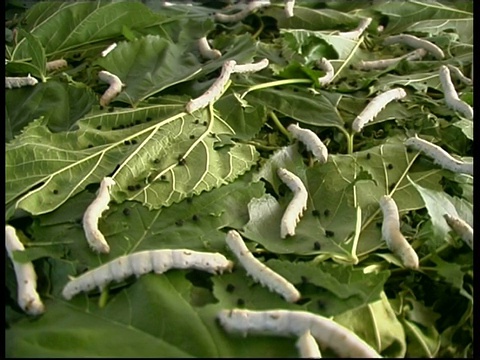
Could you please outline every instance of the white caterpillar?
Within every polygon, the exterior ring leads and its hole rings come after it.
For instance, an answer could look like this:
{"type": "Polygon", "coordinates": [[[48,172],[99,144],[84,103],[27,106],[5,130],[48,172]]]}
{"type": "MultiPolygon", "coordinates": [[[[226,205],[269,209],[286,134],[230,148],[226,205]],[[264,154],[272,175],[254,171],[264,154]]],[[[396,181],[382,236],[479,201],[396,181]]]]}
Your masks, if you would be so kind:
{"type": "Polygon", "coordinates": [[[304,211],[307,207],[308,193],[301,179],[289,171],[283,168],[278,168],[277,173],[280,178],[290,189],[294,194],[294,196],[288,205],[281,220],[281,228],[280,230],[281,238],[284,238],[288,235],[292,236],[295,235],[295,229],[304,211]]]}
{"type": "Polygon", "coordinates": [[[446,103],[448,107],[461,113],[468,119],[473,119],[473,109],[468,104],[461,100],[459,98],[451,79],[449,68],[446,66],[442,65],[439,70],[439,76],[442,86],[444,93],[444,98],[446,103]]]}
{"type": "Polygon", "coordinates": [[[222,55],[220,51],[216,49],[212,49],[209,44],[206,36],[203,37],[197,40],[197,42],[200,53],[204,58],[209,59],[216,59],[221,57],[222,55]]]}
{"type": "Polygon", "coordinates": [[[68,64],[66,60],[62,59],[60,59],[56,60],[50,61],[46,63],[46,71],[52,71],[60,69],[68,66],[68,64]]]}
{"type": "Polygon", "coordinates": [[[322,58],[316,62],[317,67],[318,67],[326,72],[326,73],[327,74],[322,77],[318,78],[320,85],[326,85],[332,81],[334,76],[334,69],[330,62],[326,58],[322,58]]]}
{"type": "Polygon", "coordinates": [[[286,129],[291,133],[293,137],[304,143],[308,150],[312,152],[315,157],[321,164],[327,162],[328,156],[328,149],[314,132],[308,129],[303,129],[297,124],[290,124],[286,129]]]}
{"type": "Polygon", "coordinates": [[[83,226],[86,238],[91,248],[100,253],[109,253],[110,248],[103,235],[98,228],[98,221],[104,211],[109,209],[108,205],[110,201],[110,195],[109,191],[112,186],[115,185],[115,181],[111,177],[106,177],[102,180],[97,196],[94,200],[88,207],[85,212],[83,218],[83,226]]]}
{"type": "Polygon", "coordinates": [[[227,233],[226,240],[227,244],[248,274],[256,281],[264,286],[269,288],[270,291],[278,293],[288,302],[295,302],[300,299],[301,295],[295,287],[283,277],[269,268],[253,256],[252,254],[246,246],[240,234],[236,230],[231,230],[227,233]]]}
{"type": "Polygon", "coordinates": [[[304,334],[299,337],[296,343],[296,346],[299,352],[301,358],[322,358],[321,353],[318,345],[315,339],[311,334],[310,330],[307,330],[304,334]]]}
{"type": "Polygon", "coordinates": [[[384,45],[390,45],[398,43],[402,43],[415,48],[423,48],[429,52],[438,59],[444,59],[444,53],[441,48],[431,42],[417,37],[412,35],[404,34],[400,35],[390,36],[384,40],[384,45]]]}
{"type": "Polygon", "coordinates": [[[224,62],[220,75],[205,93],[198,97],[189,101],[186,105],[186,110],[189,114],[196,110],[201,109],[207,106],[210,102],[214,101],[221,95],[223,90],[225,86],[229,80],[230,76],[234,69],[236,65],[236,60],[229,60],[224,62]]]}
{"type": "Polygon", "coordinates": [[[428,141],[422,139],[415,135],[415,137],[410,137],[405,141],[405,145],[407,146],[423,152],[428,156],[433,159],[434,163],[439,164],[442,168],[458,173],[463,173],[468,174],[473,176],[473,163],[467,163],[453,158],[450,154],[440,147],[428,141]]]}
{"type": "Polygon", "coordinates": [[[355,132],[359,132],[364,128],[365,124],[373,120],[384,107],[389,103],[394,100],[403,98],[407,95],[404,89],[400,88],[396,88],[387,91],[378,95],[370,101],[364,109],[355,119],[352,124],[352,128],[355,132]]]}
{"type": "Polygon", "coordinates": [[[447,223],[462,239],[473,251],[473,228],[464,220],[449,214],[444,214],[444,217],[447,223]]]}
{"type": "Polygon", "coordinates": [[[237,65],[236,64],[232,72],[233,73],[241,73],[256,72],[261,70],[265,68],[269,65],[269,60],[266,58],[256,63],[237,65]]]}
{"type": "Polygon", "coordinates": [[[397,63],[403,59],[410,61],[419,60],[425,56],[427,52],[424,48],[419,48],[409,53],[399,57],[394,58],[377,60],[373,61],[360,61],[355,67],[360,70],[365,70],[384,69],[388,68],[388,67],[397,63]]]}
{"type": "Polygon", "coordinates": [[[339,35],[345,38],[353,40],[358,40],[359,36],[360,37],[370,24],[372,20],[372,18],[368,17],[361,20],[357,28],[351,31],[347,32],[340,32],[339,35]]]}
{"type": "Polygon", "coordinates": [[[101,52],[101,56],[104,57],[105,57],[112,51],[117,47],[117,43],[113,43],[106,48],[106,49],[101,52]]]}
{"type": "Polygon", "coordinates": [[[472,85],[472,80],[465,76],[458,67],[455,66],[450,64],[447,64],[447,68],[448,67],[450,71],[452,71],[457,78],[462,82],[467,85],[472,85]]]}
{"type": "Polygon", "coordinates": [[[42,314],[45,310],[45,308],[36,289],[37,285],[37,276],[32,262],[20,263],[14,260],[13,255],[13,251],[24,251],[25,249],[17,236],[15,228],[9,225],[6,225],[5,242],[5,246],[9,257],[13,264],[17,282],[17,301],[22,310],[31,315],[37,315],[42,314]]]}
{"type": "Polygon", "coordinates": [[[101,80],[110,84],[110,87],[105,91],[100,100],[100,106],[106,106],[121,92],[123,87],[125,86],[119,78],[119,77],[107,71],[102,70],[97,74],[101,80]]]}
{"type": "Polygon", "coordinates": [[[380,198],[379,203],[383,213],[382,236],[385,240],[388,247],[394,254],[400,257],[404,266],[411,269],[418,269],[419,265],[419,260],[415,251],[405,238],[400,231],[400,224],[398,208],[394,200],[389,195],[385,195],[380,198]]]}
{"type": "Polygon", "coordinates": [[[295,0],[285,0],[284,5],[284,9],[286,17],[289,18],[294,16],[294,12],[295,0]]]}
{"type": "Polygon", "coordinates": [[[249,14],[258,9],[264,7],[271,5],[270,0],[262,0],[258,1],[250,1],[247,6],[242,10],[234,14],[230,15],[219,13],[214,14],[214,19],[219,22],[225,23],[230,22],[235,22],[240,21],[247,17],[249,14]]]}
{"type": "Polygon", "coordinates": [[[27,77],[5,77],[5,88],[11,89],[14,88],[18,88],[26,86],[33,86],[37,84],[38,80],[33,77],[32,77],[29,73],[27,77]]]}
{"type": "Polygon", "coordinates": [[[230,310],[222,310],[216,315],[222,327],[228,332],[233,333],[239,333],[245,336],[249,334],[274,335],[281,336],[293,336],[300,337],[310,330],[312,336],[323,346],[328,347],[335,351],[340,357],[380,358],[380,356],[372,347],[350,330],[335,322],[327,318],[306,311],[278,310],[257,311],[242,309],[234,309],[230,310]]]}
{"type": "Polygon", "coordinates": [[[142,275],[152,271],[157,274],[161,274],[171,269],[194,269],[206,271],[214,274],[221,273],[226,270],[231,270],[233,263],[219,253],[200,252],[187,249],[163,249],[161,250],[155,250],[143,251],[122,256],[104,264],[77,277],[70,280],[64,287],[62,294],[65,299],[69,300],[78,293],[85,291],[90,291],[96,287],[103,291],[104,287],[114,280],[119,282],[132,275],[136,275],[137,278],[142,275]]]}

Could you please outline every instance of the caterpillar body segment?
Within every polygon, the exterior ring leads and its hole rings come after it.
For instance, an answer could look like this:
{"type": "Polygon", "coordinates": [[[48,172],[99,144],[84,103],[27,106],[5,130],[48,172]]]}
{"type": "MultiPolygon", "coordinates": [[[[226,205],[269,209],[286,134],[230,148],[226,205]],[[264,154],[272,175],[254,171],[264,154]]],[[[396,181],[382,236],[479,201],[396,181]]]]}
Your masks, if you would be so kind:
{"type": "Polygon", "coordinates": [[[100,106],[106,106],[121,92],[123,87],[126,85],[122,83],[119,77],[107,71],[102,70],[98,74],[99,79],[109,84],[110,84],[109,88],[106,90],[100,99],[100,106]]]}
{"type": "Polygon", "coordinates": [[[291,236],[295,235],[295,229],[304,211],[307,207],[308,193],[301,179],[289,171],[283,168],[280,168],[276,171],[279,177],[290,189],[294,194],[294,196],[288,205],[281,220],[281,230],[280,228],[281,238],[285,238],[287,235],[291,236]]]}
{"type": "Polygon", "coordinates": [[[363,18],[360,22],[357,28],[351,31],[347,32],[340,32],[339,35],[345,38],[347,38],[353,40],[358,40],[360,36],[361,36],[368,27],[372,21],[372,18],[368,17],[367,18],[363,18]]]}
{"type": "Polygon", "coordinates": [[[384,45],[390,45],[398,43],[402,43],[414,48],[423,48],[429,52],[438,59],[442,59],[445,57],[442,49],[428,40],[421,39],[415,36],[406,34],[402,34],[400,35],[396,35],[387,37],[384,41],[384,45]]]}
{"type": "Polygon", "coordinates": [[[256,63],[236,65],[235,66],[232,72],[233,73],[245,73],[256,72],[261,70],[265,68],[269,65],[269,60],[266,58],[256,63]]]}
{"type": "Polygon", "coordinates": [[[102,181],[96,197],[86,210],[83,217],[83,226],[86,238],[91,248],[95,251],[101,253],[109,253],[110,248],[103,235],[98,228],[98,222],[103,212],[109,209],[108,205],[110,201],[110,188],[116,183],[111,177],[105,177],[102,181]]]}
{"type": "Polygon", "coordinates": [[[187,103],[185,108],[188,113],[201,109],[205,107],[211,102],[216,100],[221,95],[223,90],[228,82],[230,78],[231,73],[233,72],[236,65],[236,60],[229,60],[224,62],[220,75],[210,87],[207,91],[200,96],[196,98],[191,100],[187,103]]]}
{"type": "Polygon", "coordinates": [[[272,5],[269,0],[257,0],[259,1],[253,0],[255,1],[250,1],[244,9],[234,14],[228,15],[229,14],[216,13],[214,16],[215,21],[225,23],[242,21],[245,18],[250,14],[258,9],[264,7],[272,5]]]}
{"type": "Polygon", "coordinates": [[[240,234],[234,230],[230,230],[227,234],[226,238],[226,242],[231,251],[233,252],[249,276],[262,285],[266,287],[271,291],[280,294],[287,302],[295,302],[299,300],[301,296],[300,292],[287,280],[283,277],[269,268],[253,256],[253,255],[246,246],[240,234]]]}
{"type": "Polygon", "coordinates": [[[220,324],[228,333],[238,333],[244,336],[251,334],[302,337],[308,330],[321,346],[330,348],[342,357],[377,358],[381,357],[372,347],[354,333],[341,325],[327,318],[305,311],[283,310],[275,310],[259,311],[243,309],[233,309],[231,310],[222,310],[217,315],[220,324]]]}
{"type": "Polygon", "coordinates": [[[407,95],[404,89],[400,88],[394,88],[378,95],[370,101],[364,109],[353,121],[352,126],[353,131],[357,132],[361,132],[366,123],[372,121],[385,106],[392,101],[404,98],[407,95]]]}
{"type": "Polygon", "coordinates": [[[296,346],[299,352],[300,358],[322,358],[321,353],[318,345],[315,339],[311,334],[310,330],[308,330],[299,337],[296,343],[296,346]]]}
{"type": "Polygon", "coordinates": [[[410,61],[419,60],[423,58],[427,52],[424,48],[419,48],[405,55],[398,57],[389,59],[385,59],[370,61],[360,61],[355,67],[360,70],[378,70],[385,69],[399,62],[403,59],[410,61]]]}
{"type": "Polygon", "coordinates": [[[207,39],[206,36],[203,37],[197,40],[198,47],[201,55],[205,58],[210,60],[220,58],[222,55],[220,51],[216,49],[212,49],[209,44],[207,39]]]}
{"type": "Polygon", "coordinates": [[[415,251],[400,231],[400,223],[398,209],[394,199],[387,195],[385,195],[380,198],[379,204],[383,214],[382,232],[382,236],[385,240],[388,248],[401,259],[404,266],[411,269],[418,269],[419,265],[419,261],[418,256],[415,251]]]}
{"type": "Polygon", "coordinates": [[[320,164],[327,162],[328,158],[328,149],[316,134],[312,131],[308,129],[303,129],[297,124],[290,124],[286,129],[291,133],[293,137],[297,139],[303,143],[309,151],[311,151],[314,156],[320,164]]]}
{"type": "Polygon", "coordinates": [[[334,69],[330,62],[326,58],[322,58],[316,62],[317,67],[318,67],[326,72],[326,74],[322,77],[318,78],[320,85],[326,85],[330,83],[333,80],[334,76],[334,69]]]}
{"type": "Polygon", "coordinates": [[[447,223],[454,232],[458,234],[465,243],[473,250],[473,229],[467,222],[462,219],[449,214],[444,214],[444,217],[447,223]]]}
{"type": "Polygon", "coordinates": [[[68,64],[66,60],[62,59],[60,59],[56,60],[50,61],[46,63],[46,71],[52,71],[60,69],[68,66],[68,64]]]}
{"type": "Polygon", "coordinates": [[[45,307],[36,289],[37,287],[37,276],[32,262],[22,263],[15,261],[13,257],[13,251],[22,251],[26,250],[16,234],[16,229],[10,225],[6,225],[5,230],[5,246],[8,256],[12,261],[17,282],[17,302],[21,309],[30,315],[39,315],[45,312],[45,307]]]}
{"type": "Polygon", "coordinates": [[[417,150],[422,152],[433,160],[433,162],[437,164],[443,168],[457,173],[464,173],[473,176],[473,163],[469,163],[458,160],[453,157],[446,151],[439,146],[432,143],[426,140],[422,139],[416,135],[407,139],[404,143],[407,147],[411,147],[417,150]]]}
{"type": "Polygon", "coordinates": [[[449,67],[442,65],[439,71],[439,76],[442,86],[444,93],[444,98],[446,103],[448,107],[461,113],[468,119],[473,120],[473,109],[466,103],[460,99],[451,80],[451,77],[449,67]]]}
{"type": "Polygon", "coordinates": [[[164,249],[160,250],[152,250],[144,251],[122,256],[104,264],[81,275],[70,280],[65,286],[62,292],[63,297],[68,300],[80,292],[89,291],[95,288],[103,289],[108,284],[114,280],[119,282],[133,275],[138,277],[151,271],[161,274],[171,269],[193,269],[202,270],[214,274],[218,274],[232,269],[233,263],[219,253],[200,252],[187,249],[164,249]]]}
{"type": "Polygon", "coordinates": [[[33,86],[37,84],[38,84],[38,80],[30,75],[29,73],[27,77],[5,77],[5,88],[10,89],[14,88],[18,88],[28,86],[33,86]]]}
{"type": "Polygon", "coordinates": [[[284,3],[284,9],[285,15],[288,19],[289,18],[294,16],[294,12],[295,0],[285,0],[284,3]]]}

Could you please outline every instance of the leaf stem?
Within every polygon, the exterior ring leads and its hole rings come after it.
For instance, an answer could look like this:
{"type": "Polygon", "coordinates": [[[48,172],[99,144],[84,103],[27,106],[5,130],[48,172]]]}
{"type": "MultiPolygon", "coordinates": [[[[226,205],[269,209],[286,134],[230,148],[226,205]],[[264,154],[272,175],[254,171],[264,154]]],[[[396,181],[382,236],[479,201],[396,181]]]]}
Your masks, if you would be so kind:
{"type": "Polygon", "coordinates": [[[292,141],[292,137],[290,133],[287,131],[273,111],[269,111],[268,114],[268,115],[273,121],[281,133],[282,133],[288,138],[290,142],[292,141]]]}
{"type": "Polygon", "coordinates": [[[302,83],[306,83],[311,84],[313,80],[305,79],[286,79],[282,80],[279,80],[260,84],[254,85],[250,87],[242,94],[240,98],[243,99],[249,92],[253,91],[272,87],[277,86],[292,84],[302,83]]]}

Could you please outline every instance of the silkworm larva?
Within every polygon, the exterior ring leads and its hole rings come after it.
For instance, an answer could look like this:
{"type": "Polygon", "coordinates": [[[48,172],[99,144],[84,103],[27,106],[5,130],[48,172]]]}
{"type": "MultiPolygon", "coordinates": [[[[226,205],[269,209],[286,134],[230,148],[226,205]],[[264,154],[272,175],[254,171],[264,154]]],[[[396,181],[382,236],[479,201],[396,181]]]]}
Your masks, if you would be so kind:
{"type": "Polygon", "coordinates": [[[101,71],[98,73],[99,79],[110,84],[110,86],[105,92],[102,96],[100,100],[100,106],[106,106],[121,92],[123,87],[125,86],[119,78],[119,77],[107,71],[101,71]]]}
{"type": "Polygon", "coordinates": [[[400,223],[398,209],[394,199],[387,195],[385,195],[380,198],[379,203],[383,213],[382,236],[384,238],[389,249],[402,260],[403,265],[407,268],[414,269],[418,269],[419,265],[419,260],[415,251],[405,238],[400,231],[400,223]]]}
{"type": "Polygon", "coordinates": [[[318,345],[315,339],[311,334],[310,330],[308,330],[299,337],[296,343],[296,346],[299,351],[300,358],[322,358],[321,353],[318,345]]]}
{"type": "Polygon", "coordinates": [[[351,31],[347,32],[340,32],[339,35],[345,38],[351,39],[352,40],[356,40],[360,37],[370,24],[372,20],[372,18],[368,17],[367,18],[363,18],[360,22],[357,28],[351,31]]]}
{"type": "Polygon", "coordinates": [[[472,80],[465,76],[458,67],[455,66],[450,64],[447,64],[447,68],[448,67],[450,71],[452,71],[455,76],[462,82],[467,85],[472,85],[472,80]]]}
{"type": "Polygon", "coordinates": [[[388,68],[388,67],[397,63],[403,59],[405,59],[409,61],[418,60],[422,59],[426,54],[426,50],[422,48],[419,48],[405,55],[398,57],[394,58],[377,60],[373,61],[360,61],[355,67],[360,70],[365,70],[384,69],[388,68]]]}
{"type": "Polygon", "coordinates": [[[209,272],[215,274],[231,270],[233,263],[219,253],[200,252],[187,249],[164,249],[144,251],[125,255],[106,263],[79,276],[70,280],[64,287],[62,294],[65,299],[69,300],[78,293],[91,290],[97,287],[101,290],[109,283],[114,280],[119,282],[132,275],[138,277],[153,270],[157,274],[161,274],[171,269],[195,269],[209,272]]]}
{"type": "Polygon", "coordinates": [[[291,133],[293,137],[304,143],[308,150],[312,152],[312,153],[319,162],[319,163],[323,163],[327,162],[328,158],[328,149],[314,132],[308,129],[303,129],[297,124],[290,124],[286,129],[291,133]]]}
{"type": "Polygon", "coordinates": [[[290,189],[294,194],[294,196],[288,205],[281,220],[281,238],[284,238],[288,235],[292,236],[295,235],[295,229],[304,211],[307,207],[308,193],[301,179],[289,171],[283,168],[278,168],[277,173],[280,178],[290,189]]]}
{"type": "Polygon", "coordinates": [[[400,88],[396,88],[387,91],[378,95],[373,99],[367,105],[364,109],[355,119],[352,124],[352,128],[355,132],[359,132],[364,128],[365,124],[373,120],[384,107],[389,103],[394,100],[401,99],[407,95],[404,89],[400,88]]]}
{"type": "Polygon", "coordinates": [[[227,233],[226,240],[227,244],[248,274],[256,281],[266,287],[271,291],[280,294],[287,302],[295,302],[299,300],[301,296],[299,292],[290,282],[280,275],[272,270],[255,258],[246,246],[240,234],[236,230],[231,230],[227,233]]]}
{"type": "Polygon", "coordinates": [[[289,18],[294,16],[294,12],[295,0],[285,0],[284,5],[284,9],[286,17],[289,18]]]}
{"type": "Polygon", "coordinates": [[[209,44],[206,36],[202,37],[197,42],[200,53],[204,58],[209,59],[216,59],[221,57],[222,55],[220,51],[216,49],[212,49],[209,44]]]}
{"type": "Polygon", "coordinates": [[[46,63],[46,71],[52,71],[60,69],[68,66],[68,64],[66,60],[62,59],[60,59],[56,60],[50,61],[46,63]]]}
{"type": "Polygon", "coordinates": [[[411,137],[406,140],[405,143],[406,146],[411,147],[424,153],[429,157],[437,164],[443,168],[457,173],[463,173],[468,174],[473,176],[473,163],[468,163],[458,160],[454,158],[446,151],[440,147],[428,141],[422,139],[415,135],[415,137],[411,137]]]}
{"type": "Polygon", "coordinates": [[[461,113],[468,119],[473,119],[473,109],[468,104],[461,100],[459,98],[451,79],[449,68],[446,66],[442,65],[439,70],[439,76],[442,86],[444,93],[444,98],[446,103],[448,107],[461,113]]]}
{"type": "Polygon", "coordinates": [[[236,60],[229,60],[224,62],[221,73],[220,75],[205,93],[198,97],[189,101],[186,105],[186,111],[191,114],[193,111],[201,109],[207,106],[210,102],[214,101],[221,95],[223,90],[225,86],[229,80],[231,74],[236,65],[236,60]]]}
{"type": "Polygon", "coordinates": [[[113,43],[106,48],[106,49],[101,52],[101,56],[104,57],[105,57],[112,51],[117,47],[117,43],[113,43]]]}
{"type": "Polygon", "coordinates": [[[258,9],[264,7],[271,5],[270,0],[263,0],[259,1],[250,1],[246,7],[242,10],[234,14],[230,15],[219,13],[214,14],[214,19],[219,22],[225,23],[230,22],[235,22],[240,21],[247,17],[249,14],[258,9]]]}
{"type": "Polygon", "coordinates": [[[13,251],[24,251],[25,249],[23,245],[20,241],[16,233],[16,229],[10,225],[6,225],[6,229],[5,246],[9,257],[13,263],[17,284],[17,301],[22,310],[31,315],[38,315],[44,313],[45,308],[36,289],[37,285],[37,276],[32,262],[21,263],[14,260],[13,255],[13,251]]]}
{"type": "Polygon", "coordinates": [[[33,86],[37,84],[38,80],[30,75],[29,73],[27,77],[5,77],[5,88],[11,89],[14,88],[18,88],[26,86],[33,86]]]}
{"type": "Polygon", "coordinates": [[[305,311],[283,310],[273,310],[259,311],[243,309],[234,309],[230,310],[222,310],[217,315],[220,324],[228,333],[239,333],[245,336],[248,334],[253,334],[285,336],[292,336],[299,337],[310,331],[313,337],[323,346],[331,348],[341,357],[380,358],[380,355],[369,345],[354,333],[348,329],[330,319],[305,311]]]}
{"type": "Polygon", "coordinates": [[[256,63],[237,65],[236,64],[232,72],[233,73],[239,73],[256,72],[261,70],[265,68],[269,65],[269,60],[265,58],[260,61],[256,63]]]}
{"type": "Polygon", "coordinates": [[[110,201],[110,195],[109,191],[112,186],[115,185],[115,181],[111,177],[106,177],[102,180],[97,196],[94,200],[88,207],[85,212],[83,218],[83,226],[86,238],[91,248],[100,253],[109,253],[110,248],[103,235],[98,228],[98,221],[104,211],[109,209],[108,205],[110,201]]]}
{"type": "Polygon", "coordinates": [[[384,40],[384,45],[390,45],[398,43],[402,43],[415,48],[423,48],[429,52],[438,59],[444,59],[444,53],[441,48],[431,42],[427,40],[421,39],[415,36],[406,34],[402,34],[400,35],[390,36],[384,40]]]}
{"type": "Polygon", "coordinates": [[[322,58],[316,62],[317,67],[318,67],[326,72],[326,73],[327,74],[322,77],[318,78],[320,85],[325,85],[329,83],[333,80],[334,74],[334,69],[330,62],[326,58],[322,58]]]}
{"type": "Polygon", "coordinates": [[[473,250],[473,228],[464,220],[449,214],[444,214],[444,217],[448,225],[453,229],[455,233],[457,233],[468,246],[473,250]]]}

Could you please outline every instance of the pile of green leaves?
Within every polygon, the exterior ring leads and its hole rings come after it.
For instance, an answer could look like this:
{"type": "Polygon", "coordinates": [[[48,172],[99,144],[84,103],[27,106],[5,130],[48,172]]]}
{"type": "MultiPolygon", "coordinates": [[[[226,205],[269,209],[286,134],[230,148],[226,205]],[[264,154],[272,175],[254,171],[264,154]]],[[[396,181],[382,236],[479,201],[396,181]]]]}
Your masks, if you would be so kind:
{"type": "MultiPolygon", "coordinates": [[[[6,91],[6,222],[16,228],[27,251],[14,253],[18,261],[33,261],[38,277],[38,289],[47,311],[36,319],[24,314],[16,302],[16,281],[11,261],[6,256],[6,356],[11,357],[296,357],[295,339],[266,336],[239,336],[227,334],[214,320],[218,310],[232,308],[305,310],[331,318],[355,332],[385,357],[471,357],[473,352],[473,253],[447,225],[442,214],[454,211],[472,225],[473,177],[443,170],[423,155],[407,150],[402,141],[417,134],[467,161],[473,156],[473,123],[446,106],[437,72],[441,65],[453,64],[469,76],[473,70],[473,1],[296,1],[295,17],[286,19],[281,0],[237,23],[215,23],[213,13],[220,10],[203,5],[162,7],[160,1],[131,1],[19,2],[29,9],[7,8],[6,55],[7,76],[36,76],[38,85],[6,91]],[[67,302],[60,294],[68,279],[118,257],[141,250],[179,248],[221,253],[234,260],[224,241],[227,229],[238,229],[255,256],[294,284],[303,296],[297,304],[290,304],[253,281],[239,265],[233,272],[215,276],[197,271],[173,270],[161,275],[150,274],[112,284],[108,292],[82,293],[67,302]],[[379,230],[383,218],[377,201],[384,194],[392,195],[401,213],[401,230],[420,256],[420,270],[407,270],[387,248],[379,230]],[[421,61],[402,61],[384,70],[362,71],[354,67],[359,61],[396,57],[412,50],[403,45],[383,46],[383,38],[405,32],[430,40],[442,48],[447,56],[442,61],[428,55],[421,61]],[[108,255],[93,254],[86,241],[80,219],[105,176],[113,176],[112,203],[98,223],[112,250],[108,255]],[[184,104],[203,93],[218,76],[224,61],[233,59],[242,64],[269,58],[270,67],[254,74],[233,74],[231,85],[214,105],[187,115],[184,104]],[[280,219],[293,194],[274,174],[277,167],[285,167],[301,178],[309,192],[308,206],[294,236],[280,240],[280,219]],[[374,95],[394,87],[404,87],[408,97],[388,105],[360,134],[352,134],[351,123],[374,95]],[[302,144],[294,141],[285,129],[290,122],[315,131],[330,150],[327,164],[314,163],[302,144]],[[99,98],[108,86],[97,79],[100,69],[117,74],[127,86],[108,108],[99,107],[99,98]],[[206,35],[223,56],[215,60],[202,60],[195,41],[206,35]],[[336,73],[332,83],[321,88],[317,79],[325,74],[314,65],[323,56],[331,61],[336,73]],[[353,30],[367,15],[374,20],[358,40],[343,39],[337,32],[353,30]],[[45,62],[62,58],[68,61],[68,68],[46,73],[45,62]],[[115,41],[119,45],[104,58],[100,53],[115,41]]],[[[474,87],[454,82],[461,99],[472,105],[474,87]]]]}

